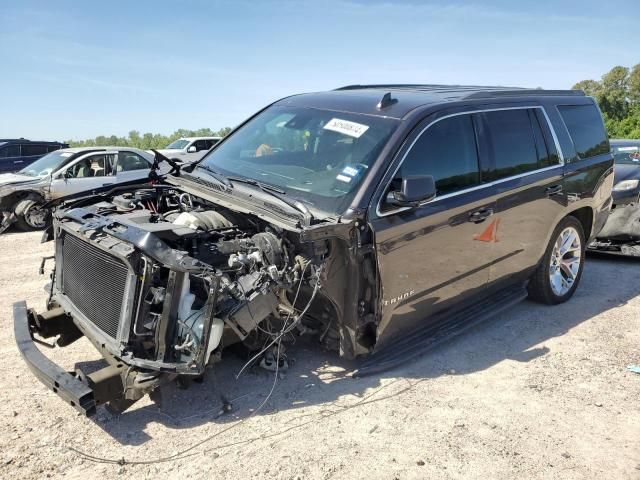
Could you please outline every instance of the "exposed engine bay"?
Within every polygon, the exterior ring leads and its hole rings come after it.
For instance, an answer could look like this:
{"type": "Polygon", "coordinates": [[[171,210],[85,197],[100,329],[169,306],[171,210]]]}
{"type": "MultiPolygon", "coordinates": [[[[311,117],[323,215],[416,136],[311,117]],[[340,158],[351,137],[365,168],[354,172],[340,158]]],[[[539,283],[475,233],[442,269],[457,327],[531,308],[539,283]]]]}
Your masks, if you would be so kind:
{"type": "MultiPolygon", "coordinates": [[[[321,227],[316,234],[293,227],[284,228],[255,215],[240,213],[167,184],[77,201],[54,212],[53,232],[56,244],[55,268],[52,274],[48,312],[31,318],[32,330],[45,338],[57,335],[57,346],[64,346],[85,335],[111,364],[101,376],[121,381],[122,388],[109,388],[96,398],[96,404],[105,403],[120,411],[170,380],[202,376],[207,366],[221,360],[224,347],[242,342],[254,360],[269,369],[283,360],[283,341],[302,334],[315,335],[324,346],[351,357],[371,350],[374,344],[371,312],[354,292],[362,287],[362,279],[354,279],[349,270],[363,265],[345,260],[356,252],[348,247],[353,225],[321,227]]],[[[99,380],[78,373],[78,378],[99,393],[99,380]]],[[[366,295],[373,306],[373,286],[367,286],[366,295]]]]}

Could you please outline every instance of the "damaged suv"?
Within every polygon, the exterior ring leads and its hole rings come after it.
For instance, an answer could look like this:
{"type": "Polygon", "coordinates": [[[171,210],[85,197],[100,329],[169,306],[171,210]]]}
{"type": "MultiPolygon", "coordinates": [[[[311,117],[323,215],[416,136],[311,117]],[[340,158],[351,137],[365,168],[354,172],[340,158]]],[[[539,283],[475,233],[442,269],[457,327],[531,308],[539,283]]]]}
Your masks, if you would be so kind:
{"type": "Polygon", "coordinates": [[[170,381],[201,377],[206,367],[222,360],[225,347],[240,342],[265,362],[280,365],[281,340],[303,334],[315,335],[323,345],[350,359],[371,353],[359,367],[362,374],[402,363],[439,340],[526,297],[548,304],[564,302],[575,292],[583,269],[585,244],[602,228],[610,208],[613,160],[599,110],[593,100],[579,91],[547,91],[510,88],[409,85],[348,86],[334,91],[293,96],[277,101],[244,122],[195,165],[173,169],[167,177],[156,176],[151,184],[106,189],[93,195],[64,202],[55,210],[49,237],[55,240],[55,260],[46,312],[36,312],[21,301],[14,306],[15,337],[23,357],[40,380],[78,410],[91,415],[100,403],[120,411],[170,381]],[[68,373],[43,356],[36,345],[56,336],[55,345],[63,347],[85,335],[108,362],[108,367],[87,375],[80,371],[68,373]]]}

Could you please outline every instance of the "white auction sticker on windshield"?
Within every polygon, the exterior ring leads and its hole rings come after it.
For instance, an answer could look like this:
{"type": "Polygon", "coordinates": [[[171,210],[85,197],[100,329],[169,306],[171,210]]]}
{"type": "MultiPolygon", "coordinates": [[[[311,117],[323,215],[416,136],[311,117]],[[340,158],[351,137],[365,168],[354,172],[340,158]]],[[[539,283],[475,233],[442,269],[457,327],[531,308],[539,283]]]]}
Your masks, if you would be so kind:
{"type": "Polygon", "coordinates": [[[333,118],[322,128],[333,131],[356,138],[358,138],[364,134],[368,130],[369,126],[346,120],[339,119],[337,118],[333,118]]]}

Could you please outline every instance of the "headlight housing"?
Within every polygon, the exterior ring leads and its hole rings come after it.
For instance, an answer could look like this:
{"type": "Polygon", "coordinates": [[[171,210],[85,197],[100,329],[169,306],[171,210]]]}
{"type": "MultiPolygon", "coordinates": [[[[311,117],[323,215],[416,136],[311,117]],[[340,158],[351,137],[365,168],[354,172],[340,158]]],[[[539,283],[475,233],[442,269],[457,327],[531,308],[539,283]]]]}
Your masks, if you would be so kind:
{"type": "Polygon", "coordinates": [[[622,191],[631,190],[637,188],[640,181],[640,180],[636,179],[632,179],[630,180],[624,180],[617,183],[613,188],[614,191],[622,191]]]}

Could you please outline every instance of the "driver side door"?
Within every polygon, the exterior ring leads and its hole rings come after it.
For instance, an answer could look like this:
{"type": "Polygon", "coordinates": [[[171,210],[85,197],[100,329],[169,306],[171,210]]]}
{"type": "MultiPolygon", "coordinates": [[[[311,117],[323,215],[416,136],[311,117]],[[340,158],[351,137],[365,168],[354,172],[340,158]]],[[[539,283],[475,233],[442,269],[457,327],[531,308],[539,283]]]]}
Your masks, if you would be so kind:
{"type": "Polygon", "coordinates": [[[51,183],[51,198],[59,198],[79,193],[90,191],[116,183],[114,177],[115,171],[114,167],[116,160],[116,152],[95,152],[81,157],[66,167],[61,171],[56,173],[51,183]]]}
{"type": "Polygon", "coordinates": [[[416,129],[419,133],[409,140],[399,156],[400,161],[370,223],[374,232],[381,289],[379,336],[379,344],[385,343],[407,328],[423,327],[433,321],[436,313],[466,304],[487,285],[494,256],[494,222],[495,200],[490,188],[483,188],[479,151],[476,139],[475,119],[471,113],[462,113],[425,122],[416,129]],[[385,203],[386,194],[391,190],[396,190],[400,179],[416,175],[432,175],[436,184],[436,197],[424,205],[413,208],[395,208],[385,203]]]}

